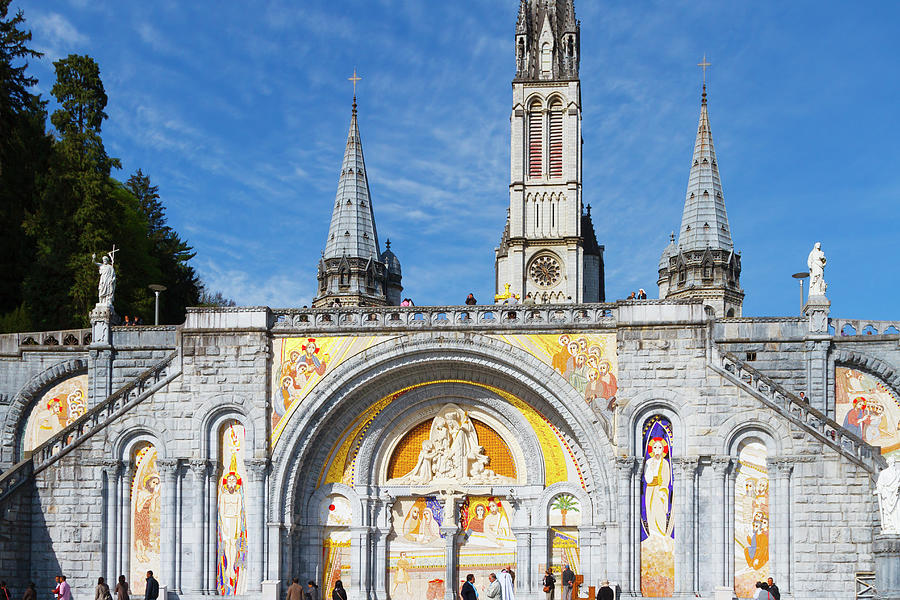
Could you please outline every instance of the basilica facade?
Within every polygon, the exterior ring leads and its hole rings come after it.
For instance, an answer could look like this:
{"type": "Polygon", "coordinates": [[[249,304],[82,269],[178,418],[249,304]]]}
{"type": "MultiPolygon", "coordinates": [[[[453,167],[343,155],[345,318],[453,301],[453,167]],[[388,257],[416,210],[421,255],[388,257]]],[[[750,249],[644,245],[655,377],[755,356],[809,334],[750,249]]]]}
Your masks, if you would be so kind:
{"type": "Polygon", "coordinates": [[[542,574],[569,566],[577,575],[579,598],[589,598],[608,579],[622,597],[750,598],[757,582],[773,577],[785,599],[894,597],[889,568],[900,552],[898,536],[883,536],[874,484],[887,456],[900,450],[900,323],[831,318],[825,294],[809,298],[803,317],[742,317],[741,258],[731,238],[704,88],[679,237],[661,252],[658,299],[604,302],[604,258],[581,189],[580,26],[571,0],[522,0],[514,34],[510,207],[496,256],[496,305],[403,307],[400,259],[377,236],[355,101],[328,238],[324,241],[314,308],[225,307],[189,309],[183,326],[116,327],[112,310],[94,310],[91,329],[0,335],[0,574],[8,580],[49,586],[53,576],[65,573],[78,598],[91,594],[98,575],[113,581],[123,574],[139,595],[148,569],[156,574],[168,599],[206,597],[283,598],[292,578],[315,581],[326,595],[340,579],[353,600],[453,600],[470,572],[483,595],[489,574],[512,569],[517,597],[543,599],[542,574]]]}

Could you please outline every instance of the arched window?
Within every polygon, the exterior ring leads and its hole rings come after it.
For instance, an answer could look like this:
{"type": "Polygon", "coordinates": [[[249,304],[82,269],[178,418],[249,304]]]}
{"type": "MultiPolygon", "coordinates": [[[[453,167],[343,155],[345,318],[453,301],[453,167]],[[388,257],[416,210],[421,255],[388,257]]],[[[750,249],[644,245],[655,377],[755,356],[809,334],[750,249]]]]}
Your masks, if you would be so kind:
{"type": "Polygon", "coordinates": [[[543,133],[542,120],[543,116],[542,107],[540,101],[536,100],[530,105],[528,116],[528,176],[532,178],[540,178],[543,174],[542,170],[543,156],[543,133]]]}
{"type": "Polygon", "coordinates": [[[217,521],[216,588],[219,595],[241,595],[246,593],[247,583],[246,575],[248,564],[246,501],[244,490],[245,468],[245,427],[237,421],[230,421],[221,427],[219,435],[220,460],[223,468],[222,475],[217,484],[217,521]]]}
{"type": "Polygon", "coordinates": [[[739,597],[752,597],[756,581],[765,581],[769,574],[770,555],[769,536],[769,481],[767,467],[767,446],[761,442],[754,439],[744,441],[739,445],[737,470],[734,492],[734,568],[734,592],[739,597]]]}
{"type": "Polygon", "coordinates": [[[550,42],[544,42],[541,47],[541,71],[544,76],[550,74],[552,67],[552,48],[550,42]]]}
{"type": "Polygon", "coordinates": [[[673,505],[681,499],[673,497],[674,485],[672,463],[673,432],[671,423],[665,416],[655,415],[646,420],[642,428],[642,441],[643,463],[641,471],[640,517],[641,521],[640,540],[640,552],[641,594],[646,597],[670,597],[674,593],[675,561],[675,538],[673,505]]]}
{"type": "Polygon", "coordinates": [[[563,173],[563,107],[562,103],[559,99],[555,99],[550,106],[549,121],[549,177],[561,177],[563,173]]]}
{"type": "Polygon", "coordinates": [[[349,270],[346,266],[342,266],[340,271],[340,275],[339,282],[341,286],[349,286],[350,282],[350,275],[349,270]]]}

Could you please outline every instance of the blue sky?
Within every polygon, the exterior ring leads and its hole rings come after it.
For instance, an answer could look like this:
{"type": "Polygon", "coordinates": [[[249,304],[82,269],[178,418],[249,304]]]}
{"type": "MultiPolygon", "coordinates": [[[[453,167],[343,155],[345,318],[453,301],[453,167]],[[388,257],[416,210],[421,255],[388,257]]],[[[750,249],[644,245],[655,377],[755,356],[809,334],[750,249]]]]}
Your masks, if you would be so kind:
{"type": "MultiPolygon", "coordinates": [[[[161,189],[171,224],[196,248],[195,266],[208,285],[245,305],[300,306],[309,303],[315,290],[315,266],[325,242],[350,116],[351,86],[347,79],[355,67],[363,78],[358,89],[361,130],[379,237],[389,239],[403,266],[404,294],[420,304],[461,304],[469,290],[483,303],[493,294],[493,253],[503,228],[508,201],[509,121],[516,0],[323,0],[243,2],[44,0],[13,4],[24,9],[36,46],[47,55],[31,64],[46,97],[53,83],[52,61],[70,53],[89,54],[98,61],[109,98],[104,134],[107,150],[123,162],[122,180],[140,167],[161,189]]],[[[655,298],[658,260],[671,232],[679,227],[699,110],[700,70],[695,66],[705,52],[709,59],[710,116],[735,246],[742,254],[745,316],[787,316],[799,312],[799,290],[790,274],[803,270],[812,243],[821,241],[829,261],[826,273],[834,317],[896,319],[900,277],[894,264],[900,208],[900,79],[898,75],[900,2],[579,1],[575,6],[582,23],[581,73],[584,128],[584,199],[591,204],[599,242],[606,245],[607,299],[621,298],[642,286],[655,298]]]]}

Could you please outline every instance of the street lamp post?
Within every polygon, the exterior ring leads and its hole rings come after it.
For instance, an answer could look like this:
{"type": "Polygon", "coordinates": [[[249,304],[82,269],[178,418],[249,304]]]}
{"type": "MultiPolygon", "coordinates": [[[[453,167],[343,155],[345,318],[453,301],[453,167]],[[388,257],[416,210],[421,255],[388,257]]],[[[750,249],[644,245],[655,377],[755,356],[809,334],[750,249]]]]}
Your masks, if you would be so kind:
{"type": "Polygon", "coordinates": [[[798,280],[800,287],[801,311],[801,315],[803,312],[804,301],[803,284],[803,280],[809,277],[809,272],[799,272],[792,275],[792,277],[798,280]]]}
{"type": "Polygon", "coordinates": [[[158,284],[152,284],[148,286],[155,294],[155,325],[159,326],[159,300],[160,292],[167,290],[166,286],[158,284]]]}

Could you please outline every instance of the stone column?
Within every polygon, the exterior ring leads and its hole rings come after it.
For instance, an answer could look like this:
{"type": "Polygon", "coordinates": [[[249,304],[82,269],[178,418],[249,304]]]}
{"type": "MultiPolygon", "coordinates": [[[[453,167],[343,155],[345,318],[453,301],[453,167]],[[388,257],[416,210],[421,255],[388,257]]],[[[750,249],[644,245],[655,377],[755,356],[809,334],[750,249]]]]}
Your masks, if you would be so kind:
{"type": "Polygon", "coordinates": [[[390,534],[393,522],[393,506],[396,499],[391,495],[383,492],[380,499],[381,512],[376,522],[378,526],[378,533],[374,540],[375,545],[374,560],[374,567],[373,600],[387,599],[389,582],[387,578],[388,555],[387,550],[387,538],[390,534]]]}
{"type": "Polygon", "coordinates": [[[732,457],[727,477],[725,500],[726,506],[726,541],[725,548],[726,586],[732,590],[734,586],[734,570],[735,566],[734,551],[734,542],[735,532],[734,528],[735,518],[735,487],[739,464],[737,457],[732,457]]]}
{"type": "Polygon", "coordinates": [[[352,577],[354,590],[347,592],[355,598],[364,598],[368,597],[367,588],[368,579],[370,571],[369,558],[369,528],[364,526],[354,526],[350,528],[351,534],[351,572],[356,576],[352,577]]]}
{"type": "Polygon", "coordinates": [[[252,503],[247,511],[249,560],[251,568],[248,584],[248,591],[261,591],[261,583],[264,576],[265,555],[264,540],[266,501],[266,473],[268,466],[268,459],[250,459],[246,464],[251,477],[252,497],[252,503]]]}
{"type": "Polygon", "coordinates": [[[726,562],[732,559],[731,545],[727,536],[725,523],[727,511],[725,504],[727,473],[731,458],[725,457],[712,457],[712,477],[709,483],[710,532],[712,540],[712,551],[705,555],[701,552],[701,559],[705,558],[705,563],[712,569],[712,579],[713,587],[720,586],[731,588],[733,584],[726,581],[726,562]]]}
{"type": "Polygon", "coordinates": [[[192,519],[190,547],[191,551],[191,579],[188,588],[197,593],[202,593],[204,586],[204,554],[205,550],[204,537],[204,525],[207,521],[205,495],[209,466],[207,460],[191,460],[190,466],[192,477],[192,519]]]}
{"type": "Polygon", "coordinates": [[[445,558],[445,600],[457,600],[459,592],[459,586],[457,570],[457,556],[458,548],[457,537],[459,529],[457,503],[458,497],[454,495],[449,495],[444,497],[444,518],[443,523],[439,529],[445,540],[444,552],[445,558]]]}
{"type": "Polygon", "coordinates": [[[112,308],[108,306],[97,304],[90,314],[90,318],[92,330],[92,341],[89,347],[89,384],[88,397],[89,407],[93,407],[112,394],[112,370],[113,352],[110,325],[117,318],[112,308]]]}
{"type": "Polygon", "coordinates": [[[111,583],[117,581],[117,537],[119,530],[118,521],[120,497],[119,493],[121,462],[116,460],[108,460],[101,463],[105,477],[104,497],[106,509],[105,521],[106,525],[105,571],[107,575],[107,581],[111,583]]]}
{"type": "Polygon", "coordinates": [[[695,477],[699,461],[696,457],[674,458],[676,495],[674,502],[677,508],[675,525],[676,553],[675,592],[685,594],[692,595],[696,588],[694,521],[696,513],[696,490],[695,477]]]}
{"type": "Polygon", "coordinates": [[[632,573],[633,555],[635,548],[639,544],[639,540],[633,541],[633,519],[632,514],[637,501],[632,493],[633,487],[633,478],[638,460],[633,457],[616,457],[618,494],[621,501],[618,506],[618,529],[620,556],[620,572],[618,573],[619,583],[624,594],[633,591],[632,583],[635,575],[632,573]]]}
{"type": "Polygon", "coordinates": [[[120,575],[124,574],[130,586],[131,582],[130,562],[132,542],[131,537],[132,508],[131,501],[131,491],[133,482],[136,472],[136,464],[132,461],[127,461],[123,463],[123,476],[120,488],[120,508],[122,531],[119,547],[120,549],[120,575]]]}
{"type": "Polygon", "coordinates": [[[515,537],[517,546],[516,557],[516,572],[515,591],[517,595],[530,595],[532,591],[534,578],[540,576],[531,568],[532,558],[532,542],[531,529],[528,527],[513,527],[512,532],[515,537]]]}
{"type": "Polygon", "coordinates": [[[774,460],[775,474],[774,498],[770,498],[770,507],[774,506],[774,511],[770,508],[769,539],[771,544],[774,539],[774,548],[770,546],[770,565],[772,576],[783,593],[791,593],[791,560],[792,556],[791,539],[791,518],[790,511],[791,495],[790,491],[791,475],[794,467],[793,463],[787,460],[774,460]],[[774,528],[774,536],[771,535],[774,528]]]}
{"type": "Polygon", "coordinates": [[[157,578],[161,586],[165,586],[169,590],[174,590],[176,582],[176,552],[177,538],[180,533],[176,516],[177,510],[177,481],[178,459],[157,459],[157,465],[161,478],[161,491],[162,501],[160,513],[161,519],[160,533],[161,551],[161,572],[157,578]]]}
{"type": "Polygon", "coordinates": [[[217,504],[218,481],[221,474],[221,463],[214,460],[209,462],[209,469],[207,481],[207,491],[206,498],[207,508],[205,512],[206,520],[206,544],[203,556],[204,564],[204,593],[208,595],[214,595],[218,593],[216,588],[217,564],[217,529],[218,525],[217,504]]]}
{"type": "MultiPolygon", "coordinates": [[[[281,583],[281,552],[291,555],[292,545],[282,546],[284,537],[285,527],[280,523],[271,521],[268,525],[268,557],[267,570],[263,583],[262,581],[263,599],[277,600],[279,590],[281,583]]],[[[329,595],[327,590],[321,590],[320,594],[320,598],[327,598],[329,595]]]]}

